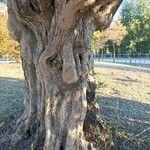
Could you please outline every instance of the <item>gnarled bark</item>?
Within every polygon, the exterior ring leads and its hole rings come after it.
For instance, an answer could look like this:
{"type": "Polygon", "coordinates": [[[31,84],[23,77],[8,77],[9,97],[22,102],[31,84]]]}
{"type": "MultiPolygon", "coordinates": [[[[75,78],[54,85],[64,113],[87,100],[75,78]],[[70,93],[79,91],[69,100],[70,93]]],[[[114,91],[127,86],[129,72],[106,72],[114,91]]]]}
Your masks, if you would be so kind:
{"type": "Polygon", "coordinates": [[[9,13],[8,25],[9,31],[12,37],[20,42],[21,46],[21,54],[27,90],[25,102],[25,108],[24,113],[21,118],[17,121],[17,130],[12,136],[12,147],[15,148],[15,145],[25,137],[33,137],[33,141],[31,144],[31,149],[60,150],[80,150],[109,149],[111,142],[110,137],[105,127],[96,114],[96,108],[94,84],[88,81],[88,75],[93,66],[93,57],[90,48],[90,42],[93,31],[97,29],[103,29],[109,26],[112,20],[114,14],[121,2],[121,0],[49,0],[8,0],[8,15],[9,13]],[[96,144],[95,138],[99,139],[100,144],[96,144]],[[94,134],[93,127],[97,127],[94,134]],[[90,91],[87,91],[87,84],[89,87],[90,91]],[[90,119],[95,119],[94,122],[90,119]]]}

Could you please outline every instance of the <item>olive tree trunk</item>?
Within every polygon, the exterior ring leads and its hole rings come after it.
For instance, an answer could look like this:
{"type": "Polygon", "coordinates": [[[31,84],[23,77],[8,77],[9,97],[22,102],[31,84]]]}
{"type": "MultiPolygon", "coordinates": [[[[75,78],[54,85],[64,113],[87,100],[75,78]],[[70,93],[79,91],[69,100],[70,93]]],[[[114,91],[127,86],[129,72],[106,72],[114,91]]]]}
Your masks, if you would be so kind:
{"type": "Polygon", "coordinates": [[[25,138],[29,138],[32,137],[32,141],[30,144],[31,149],[58,150],[80,150],[109,149],[111,145],[111,138],[104,123],[98,118],[97,114],[98,108],[95,99],[95,86],[94,82],[89,75],[89,73],[93,67],[93,56],[90,47],[90,41],[93,32],[98,29],[104,29],[110,25],[113,16],[120,4],[121,0],[44,0],[8,0],[8,28],[11,36],[16,40],[20,42],[22,63],[26,85],[25,109],[23,114],[17,122],[17,127],[16,131],[12,136],[12,149],[25,138]]]}

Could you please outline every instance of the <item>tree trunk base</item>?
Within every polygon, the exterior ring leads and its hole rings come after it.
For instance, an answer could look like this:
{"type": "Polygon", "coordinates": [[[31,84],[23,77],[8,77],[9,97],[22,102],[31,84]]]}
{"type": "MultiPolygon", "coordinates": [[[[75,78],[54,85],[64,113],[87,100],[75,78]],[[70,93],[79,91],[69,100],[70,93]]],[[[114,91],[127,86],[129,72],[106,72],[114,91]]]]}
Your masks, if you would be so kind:
{"type": "MultiPolygon", "coordinates": [[[[87,144],[84,143],[84,147],[86,145],[88,146],[85,148],[83,147],[82,149],[89,150],[108,150],[112,149],[113,145],[113,143],[109,128],[99,116],[98,114],[99,110],[99,107],[95,99],[95,92],[96,86],[94,82],[89,81],[86,96],[87,94],[87,101],[88,103],[87,112],[84,123],[83,127],[83,131],[85,139],[85,140],[82,139],[82,143],[83,141],[87,142],[87,144]]],[[[18,133],[16,126],[15,125],[15,121],[11,115],[10,117],[5,120],[3,125],[0,128],[0,149],[7,150],[23,150],[21,149],[30,150],[42,150],[44,146],[45,138],[45,134],[44,132],[40,132],[40,130],[37,125],[31,127],[33,128],[34,132],[29,133],[25,133],[27,134],[22,136],[18,133]],[[35,132],[35,131],[39,131],[37,132],[35,132]]],[[[63,148],[63,144],[59,149],[60,150],[66,150],[66,149],[63,148]]],[[[57,146],[57,142],[59,145],[59,138],[58,141],[54,141],[57,146]]],[[[69,146],[67,150],[73,150],[72,149],[72,148],[69,149],[69,146]]],[[[53,148],[50,150],[54,150],[58,148],[53,148]]],[[[80,146],[77,148],[80,149],[80,146]]],[[[79,141],[79,139],[76,140],[79,141]]]]}

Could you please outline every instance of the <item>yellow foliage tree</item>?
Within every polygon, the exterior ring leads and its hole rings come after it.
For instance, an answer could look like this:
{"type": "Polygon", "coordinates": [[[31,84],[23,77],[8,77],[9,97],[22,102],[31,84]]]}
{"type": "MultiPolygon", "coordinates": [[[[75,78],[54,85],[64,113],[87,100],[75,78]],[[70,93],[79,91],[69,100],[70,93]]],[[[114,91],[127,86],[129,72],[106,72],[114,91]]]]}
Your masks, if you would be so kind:
{"type": "Polygon", "coordinates": [[[1,11],[0,16],[0,57],[14,57],[17,61],[19,58],[19,45],[16,41],[12,40],[10,36],[9,35],[7,28],[7,15],[6,13],[2,13],[1,11]]]}
{"type": "Polygon", "coordinates": [[[91,47],[97,54],[101,48],[102,49],[105,45],[107,41],[112,41],[116,46],[120,46],[121,42],[127,33],[126,26],[124,26],[120,21],[116,21],[118,22],[115,22],[106,30],[99,32],[101,31],[97,31],[93,33],[93,38],[91,42],[91,47]]]}

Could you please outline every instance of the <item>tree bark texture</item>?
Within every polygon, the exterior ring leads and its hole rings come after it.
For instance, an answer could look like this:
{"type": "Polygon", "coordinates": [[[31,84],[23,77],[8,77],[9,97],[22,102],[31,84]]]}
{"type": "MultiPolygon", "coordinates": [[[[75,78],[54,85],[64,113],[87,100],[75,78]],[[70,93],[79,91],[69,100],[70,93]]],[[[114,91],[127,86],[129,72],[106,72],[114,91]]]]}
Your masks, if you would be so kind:
{"type": "Polygon", "coordinates": [[[109,26],[115,13],[121,2],[121,0],[8,0],[8,28],[11,36],[16,40],[20,42],[21,48],[21,55],[26,85],[25,109],[23,114],[17,122],[17,130],[12,136],[12,150],[24,138],[32,137],[33,139],[30,145],[31,149],[58,150],[80,150],[109,149],[111,145],[111,139],[105,126],[96,114],[98,110],[95,100],[95,83],[90,81],[89,73],[93,67],[93,56],[90,47],[90,41],[93,32],[98,29],[103,30],[109,26]]]}

